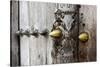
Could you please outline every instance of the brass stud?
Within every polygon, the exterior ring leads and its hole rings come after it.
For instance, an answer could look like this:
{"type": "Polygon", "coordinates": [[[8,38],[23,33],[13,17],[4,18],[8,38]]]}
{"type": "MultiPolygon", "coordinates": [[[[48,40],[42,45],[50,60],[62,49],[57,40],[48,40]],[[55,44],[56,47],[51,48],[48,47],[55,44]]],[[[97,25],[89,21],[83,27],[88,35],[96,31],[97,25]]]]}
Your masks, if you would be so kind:
{"type": "Polygon", "coordinates": [[[79,39],[81,42],[87,42],[89,38],[89,34],[86,32],[82,32],[81,34],[80,32],[79,39]]]}
{"type": "Polygon", "coordinates": [[[56,38],[61,37],[61,31],[59,30],[54,30],[48,34],[51,35],[49,36],[56,38]]]}

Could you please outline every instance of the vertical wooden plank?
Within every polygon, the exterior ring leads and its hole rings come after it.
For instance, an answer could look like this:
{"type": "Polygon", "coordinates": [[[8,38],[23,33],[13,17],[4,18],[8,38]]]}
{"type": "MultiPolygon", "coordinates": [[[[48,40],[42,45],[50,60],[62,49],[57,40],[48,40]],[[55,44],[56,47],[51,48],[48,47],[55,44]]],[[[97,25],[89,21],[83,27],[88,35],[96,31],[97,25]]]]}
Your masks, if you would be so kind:
{"type": "Polygon", "coordinates": [[[18,1],[10,1],[10,5],[11,3],[10,8],[10,16],[11,14],[10,19],[11,19],[10,22],[10,48],[11,46],[10,55],[10,59],[11,57],[10,62],[11,67],[12,66],[16,66],[20,65],[20,64],[19,60],[20,62],[19,57],[19,43],[18,39],[20,39],[16,36],[15,32],[16,33],[17,30],[18,32],[18,1]]]}
{"type": "Polygon", "coordinates": [[[79,42],[79,59],[80,63],[82,61],[96,61],[96,6],[94,5],[82,5],[80,9],[80,21],[81,21],[80,25],[79,29],[80,27],[80,33],[83,32],[87,32],[89,35],[89,40],[85,43],[79,42]]]}
{"type": "MultiPolygon", "coordinates": [[[[60,6],[60,10],[61,9],[64,11],[71,11],[69,12],[73,11],[71,12],[76,12],[76,13],[65,15],[65,17],[63,21],[65,22],[66,26],[66,27],[68,31],[67,32],[66,30],[67,34],[64,34],[68,36],[69,37],[64,39],[67,39],[66,44],[67,43],[65,46],[68,45],[70,45],[72,49],[71,54],[72,54],[72,58],[74,59],[69,59],[69,62],[77,62],[78,60],[78,48],[79,40],[78,42],[79,30],[79,11],[80,5],[70,4],[62,4],[58,6],[60,6]],[[67,42],[68,41],[68,43],[67,42]]],[[[67,47],[66,50],[68,49],[67,47]]],[[[71,58],[71,57],[70,56],[70,58],[71,58]]]]}
{"type": "MultiPolygon", "coordinates": [[[[21,57],[21,65],[24,66],[25,64],[25,66],[30,64],[29,59],[29,37],[25,35],[21,36],[20,37],[20,47],[21,55],[20,53],[21,57]]],[[[20,1],[20,29],[26,30],[29,29],[29,20],[28,17],[29,19],[28,12],[28,5],[27,1],[20,1]]]]}
{"type": "MultiPolygon", "coordinates": [[[[38,37],[32,36],[30,38],[30,64],[33,65],[41,65],[46,64],[47,60],[46,62],[46,45],[47,47],[46,41],[47,41],[45,37],[39,34],[39,36],[38,37]]],[[[30,20],[30,27],[31,31],[33,29],[31,28],[38,29],[39,33],[40,32],[46,28],[46,15],[45,17],[46,13],[46,9],[45,11],[46,4],[45,3],[37,2],[29,2],[29,11],[30,15],[29,13],[30,17],[29,16],[30,20]]]]}
{"type": "MultiPolygon", "coordinates": [[[[79,22],[75,19],[78,17],[77,14],[73,14],[75,13],[71,14],[65,15],[64,19],[62,19],[63,23],[65,23],[66,27],[67,30],[64,29],[63,34],[65,32],[64,36],[65,34],[65,38],[61,39],[57,39],[54,41],[53,48],[52,57],[53,55],[53,62],[54,64],[63,63],[67,63],[74,62],[78,60],[77,57],[77,50],[75,50],[79,47],[77,47],[78,43],[78,24],[79,22]],[[56,45],[60,44],[59,45],[59,46],[56,45]]],[[[77,5],[67,4],[58,4],[58,9],[61,9],[63,11],[70,11],[74,12],[79,11],[76,9],[78,9],[77,5]]]]}
{"type": "MultiPolygon", "coordinates": [[[[54,13],[57,8],[57,4],[55,3],[46,3],[46,10],[45,8],[46,12],[46,27],[49,31],[49,33],[50,33],[53,26],[54,20],[55,22],[55,17],[54,13]]],[[[52,39],[48,34],[47,43],[46,45],[48,46],[46,47],[47,53],[46,51],[47,55],[47,64],[52,64],[53,63],[53,59],[55,58],[53,58],[51,53],[53,49],[53,43],[52,39]]]]}

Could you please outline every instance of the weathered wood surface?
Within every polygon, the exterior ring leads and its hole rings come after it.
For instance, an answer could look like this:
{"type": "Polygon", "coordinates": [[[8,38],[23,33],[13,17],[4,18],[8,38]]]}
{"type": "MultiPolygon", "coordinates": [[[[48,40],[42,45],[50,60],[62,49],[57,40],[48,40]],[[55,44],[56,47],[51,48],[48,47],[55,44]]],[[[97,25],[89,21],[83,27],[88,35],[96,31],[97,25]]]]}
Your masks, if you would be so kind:
{"type": "MultiPolygon", "coordinates": [[[[45,29],[47,28],[50,32],[50,28],[52,27],[52,24],[54,20],[54,16],[53,12],[55,11],[56,7],[56,6],[57,5],[48,3],[34,2],[29,2],[29,9],[30,13],[29,11],[30,15],[29,13],[30,17],[29,16],[30,20],[30,28],[32,29],[33,28],[38,29],[39,33],[40,32],[45,29]]],[[[30,58],[31,64],[29,65],[35,65],[48,64],[52,64],[51,51],[52,47],[52,43],[50,37],[46,37],[41,35],[37,36],[39,37],[31,36],[30,41],[30,58]]]]}
{"type": "MultiPolygon", "coordinates": [[[[78,43],[77,39],[78,40],[77,36],[78,38],[78,21],[76,21],[76,17],[78,17],[76,15],[78,14],[73,14],[75,13],[71,14],[65,15],[64,19],[62,19],[63,23],[65,23],[66,27],[66,29],[64,29],[63,25],[62,27],[64,30],[62,33],[64,33],[62,37],[60,39],[58,38],[59,39],[54,39],[53,42],[54,42],[53,45],[53,50],[52,54],[53,58],[53,62],[54,64],[65,63],[69,63],[77,61],[77,50],[75,50],[79,47],[76,47],[78,43]]],[[[77,9],[77,5],[73,5],[69,4],[71,5],[67,4],[58,4],[58,9],[60,9],[64,11],[70,11],[74,12],[78,10],[75,9],[77,9]]]]}
{"type": "MultiPolygon", "coordinates": [[[[39,33],[40,32],[45,29],[48,29],[50,34],[53,27],[54,22],[56,21],[54,13],[58,8],[64,11],[72,11],[76,12],[77,10],[77,13],[69,14],[70,15],[65,15],[64,19],[62,19],[64,25],[65,23],[66,27],[66,30],[65,30],[62,25],[63,31],[63,37],[60,38],[62,39],[55,39],[49,36],[44,36],[39,34],[39,36],[35,37],[37,36],[30,35],[30,37],[25,35],[21,36],[20,37],[20,55],[21,65],[38,65],[51,64],[68,63],[80,61],[95,61],[96,59],[96,7],[94,6],[86,6],[82,5],[79,12],[79,5],[66,4],[50,3],[34,2],[24,1],[20,1],[19,6],[20,6],[19,15],[19,21],[20,29],[26,30],[28,29],[31,31],[33,31],[33,29],[38,29],[39,33]],[[81,32],[88,32],[89,34],[89,38],[88,42],[84,43],[80,42],[78,38],[78,37],[81,32]],[[79,15],[78,13],[80,13],[80,16],[79,15]],[[80,21],[80,23],[79,24],[79,19],[80,21]],[[83,15],[83,18],[81,18],[82,17],[83,15]],[[82,13],[84,14],[81,14],[82,13]]],[[[15,33],[18,29],[18,9],[16,5],[18,5],[18,3],[17,2],[13,2],[15,3],[13,7],[12,8],[12,16],[13,14],[11,21],[14,23],[11,23],[11,40],[15,42],[11,42],[12,54],[12,61],[11,61],[13,65],[18,65],[19,63],[19,57],[17,53],[18,53],[18,44],[19,44],[17,40],[18,40],[16,36],[12,34],[16,34],[15,33]],[[15,60],[17,61],[14,61],[15,60]]]]}
{"type": "Polygon", "coordinates": [[[10,18],[10,25],[11,23],[10,30],[10,48],[11,46],[10,50],[11,48],[10,53],[11,53],[10,56],[11,56],[10,59],[10,65],[13,66],[18,66],[20,64],[19,59],[19,40],[18,42],[19,38],[16,36],[15,32],[16,33],[17,30],[18,32],[18,1],[10,1],[10,12],[11,10],[10,15],[11,15],[10,18]]]}
{"type": "MultiPolygon", "coordinates": [[[[22,36],[20,36],[20,48],[21,54],[20,52],[21,64],[23,66],[30,65],[30,61],[29,58],[30,58],[29,54],[29,50],[30,46],[29,48],[30,43],[29,42],[30,40],[28,36],[24,35],[22,36]]],[[[28,2],[26,1],[20,1],[20,5],[19,3],[20,7],[20,14],[19,12],[20,16],[20,30],[23,29],[24,31],[29,29],[29,17],[28,13],[29,15],[28,10],[28,2]]]]}
{"type": "MultiPolygon", "coordinates": [[[[30,65],[39,65],[47,63],[46,62],[46,39],[42,36],[39,35],[38,37],[32,36],[30,38],[30,65]]],[[[34,27],[34,29],[38,29],[38,31],[44,30],[43,29],[45,26],[46,28],[45,14],[44,15],[45,10],[44,12],[45,6],[45,4],[39,3],[30,2],[28,3],[29,5],[29,13],[30,17],[29,15],[30,21],[30,27],[31,31],[34,27]]]]}
{"type": "Polygon", "coordinates": [[[79,59],[80,63],[82,61],[96,61],[96,14],[97,10],[96,12],[96,6],[94,5],[82,5],[80,9],[80,27],[79,25],[80,32],[79,33],[83,32],[87,32],[89,35],[89,40],[85,43],[79,42],[79,59]]]}
{"type": "MultiPolygon", "coordinates": [[[[65,42],[66,44],[62,46],[66,48],[63,48],[63,50],[62,51],[66,51],[66,52],[64,52],[64,54],[62,55],[62,52],[61,52],[61,54],[60,53],[58,53],[59,55],[56,56],[55,58],[54,55],[51,55],[53,53],[54,54],[55,53],[55,47],[54,46],[55,44],[53,44],[53,41],[52,38],[49,36],[48,37],[45,37],[40,35],[38,37],[32,36],[30,37],[30,65],[40,65],[40,64],[52,64],[52,63],[66,63],[66,62],[72,62],[75,59],[77,60],[77,57],[73,57],[74,55],[76,56],[73,52],[74,49],[72,49],[73,48],[73,45],[77,45],[77,41],[76,40],[77,40],[77,34],[79,33],[77,32],[78,29],[76,24],[75,27],[73,27],[71,31],[73,31],[73,30],[76,31],[76,33],[74,32],[74,34],[76,34],[76,35],[73,35],[73,33],[71,32],[70,33],[72,33],[72,34],[70,34],[70,36],[68,35],[70,39],[69,40],[66,40],[66,42],[65,42]],[[70,47],[72,48],[68,48],[68,49],[70,49],[70,51],[67,51],[67,48],[64,46],[71,45],[70,47]],[[73,35],[74,37],[76,37],[76,39],[70,38],[71,35],[73,35]],[[69,57],[68,56],[63,56],[63,55],[69,55],[69,57]],[[58,58],[56,57],[59,56],[58,58]],[[54,52],[51,52],[54,51],[54,52]],[[40,49],[38,50],[38,49],[40,49]],[[71,40],[70,40],[71,39],[71,40]],[[75,41],[76,41],[76,42],[75,41]],[[67,43],[68,42],[68,43],[67,43]],[[67,58],[66,58],[67,57],[67,58]],[[64,60],[65,59],[65,60],[64,60]]],[[[30,19],[30,22],[29,25],[30,25],[30,29],[34,28],[39,30],[39,32],[43,30],[46,28],[49,30],[49,33],[51,30],[53,26],[53,24],[55,20],[54,14],[55,10],[57,10],[59,8],[59,9],[62,9],[64,12],[65,10],[69,10],[69,11],[75,11],[75,9],[77,8],[76,5],[71,5],[69,6],[69,5],[65,5],[65,4],[56,4],[56,3],[41,3],[41,2],[28,2],[29,5],[29,19],[30,19]]],[[[72,25],[72,23],[73,23],[74,19],[72,18],[73,15],[67,15],[65,17],[64,20],[63,20],[66,25],[66,26],[69,31],[71,29],[72,26],[71,25],[72,25]]],[[[77,21],[75,22],[77,24],[78,23],[77,21]]],[[[59,41],[59,43],[63,41],[59,41]]],[[[62,48],[61,46],[59,49],[62,48]]],[[[67,31],[68,34],[69,32],[67,31]]],[[[61,44],[62,45],[62,44],[61,44]]],[[[77,48],[77,47],[76,47],[77,48]]],[[[77,52],[77,51],[76,51],[77,52]]]]}

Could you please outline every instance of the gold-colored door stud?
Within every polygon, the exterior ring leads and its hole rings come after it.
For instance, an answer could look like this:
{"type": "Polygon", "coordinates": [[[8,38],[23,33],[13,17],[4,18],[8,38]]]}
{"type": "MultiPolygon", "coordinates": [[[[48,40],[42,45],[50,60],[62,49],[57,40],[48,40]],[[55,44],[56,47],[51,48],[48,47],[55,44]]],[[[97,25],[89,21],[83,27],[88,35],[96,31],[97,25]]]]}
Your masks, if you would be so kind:
{"type": "Polygon", "coordinates": [[[52,37],[57,38],[61,37],[61,31],[57,29],[58,30],[54,30],[48,34],[52,37]]]}
{"type": "Polygon", "coordinates": [[[79,39],[81,42],[87,42],[89,38],[89,34],[86,32],[82,32],[81,34],[80,32],[79,39]]]}

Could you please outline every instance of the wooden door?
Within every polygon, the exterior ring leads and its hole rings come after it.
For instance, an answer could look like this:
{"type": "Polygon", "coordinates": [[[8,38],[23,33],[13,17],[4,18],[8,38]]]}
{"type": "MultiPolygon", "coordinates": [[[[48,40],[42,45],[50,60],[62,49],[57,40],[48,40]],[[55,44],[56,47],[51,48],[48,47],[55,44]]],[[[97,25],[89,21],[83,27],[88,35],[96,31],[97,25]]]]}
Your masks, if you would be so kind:
{"type": "MultiPolygon", "coordinates": [[[[94,61],[96,60],[96,7],[94,6],[88,6],[71,4],[57,3],[46,3],[42,2],[24,1],[19,1],[19,12],[17,17],[19,17],[18,21],[19,29],[17,30],[29,31],[32,33],[34,30],[39,32],[36,33],[39,35],[24,34],[26,35],[20,35],[19,44],[16,45],[20,45],[18,48],[20,47],[20,64],[24,66],[27,65],[38,65],[51,64],[68,63],[76,62],[89,61],[94,61]],[[56,39],[48,35],[53,29],[53,25],[54,25],[56,21],[55,10],[56,12],[59,8],[62,11],[67,11],[67,14],[64,15],[64,18],[60,19],[62,20],[62,24],[63,32],[62,30],[63,35],[64,36],[60,38],[56,38],[56,39]],[[82,32],[87,32],[89,35],[89,39],[87,42],[83,43],[79,40],[79,34],[82,32]],[[46,35],[41,35],[40,33],[46,29],[47,31],[48,29],[48,34],[46,35]],[[95,31],[94,33],[91,32],[95,31]],[[95,11],[93,11],[94,9],[95,11]],[[64,24],[64,28],[63,26],[64,24]],[[84,25],[84,29],[83,27],[84,25]],[[95,28],[92,28],[93,27],[95,28]]],[[[12,53],[16,53],[16,51],[12,51],[12,53]]],[[[18,63],[18,62],[19,61],[15,62],[18,63]]],[[[18,53],[17,55],[19,55],[18,53]]],[[[12,61],[14,61],[13,59],[12,61]]],[[[13,28],[12,29],[13,31],[13,28]]]]}
{"type": "MultiPolygon", "coordinates": [[[[52,64],[72,62],[77,61],[77,53],[78,55],[77,51],[78,47],[77,48],[78,40],[78,21],[77,17],[78,19],[78,14],[72,13],[74,14],[70,14],[66,15],[65,16],[63,20],[63,23],[65,23],[67,31],[66,29],[65,32],[68,33],[68,35],[67,33],[68,38],[66,38],[58,42],[63,46],[58,46],[56,47],[58,48],[56,48],[53,46],[57,44],[53,43],[53,39],[49,36],[46,36],[46,37],[39,34],[38,37],[34,36],[29,36],[31,37],[26,36],[22,36],[20,37],[21,53],[21,64],[24,65],[35,65],[48,64],[52,64]],[[58,52],[56,52],[56,49],[60,48],[59,49],[62,49],[62,51],[58,52]],[[69,45],[72,48],[68,48],[69,45]],[[67,44],[63,44],[62,42],[66,43],[67,44]],[[72,29],[72,27],[73,23],[74,25],[72,29]],[[74,17],[75,14],[75,19],[74,17]],[[26,61],[28,62],[25,62],[26,61]]],[[[55,13],[54,15],[55,10],[60,9],[63,11],[69,11],[73,12],[78,11],[78,7],[77,5],[73,5],[69,4],[68,5],[64,4],[53,3],[49,3],[33,2],[21,1],[20,4],[20,29],[26,30],[28,29],[32,31],[32,29],[36,29],[40,32],[45,29],[48,29],[49,31],[50,32],[52,28],[55,21],[56,21],[55,18],[55,13]]]]}

